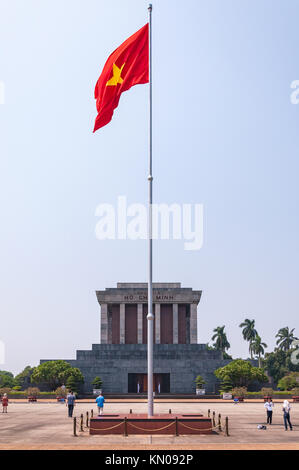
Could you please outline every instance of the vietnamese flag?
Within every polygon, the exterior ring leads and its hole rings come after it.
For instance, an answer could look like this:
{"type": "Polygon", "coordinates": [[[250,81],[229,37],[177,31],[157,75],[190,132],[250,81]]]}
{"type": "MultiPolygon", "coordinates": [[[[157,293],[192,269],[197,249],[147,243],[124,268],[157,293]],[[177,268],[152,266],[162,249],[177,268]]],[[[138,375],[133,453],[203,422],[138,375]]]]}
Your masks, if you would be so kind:
{"type": "Polygon", "coordinates": [[[144,84],[149,82],[149,26],[148,23],[130,37],[117,48],[109,57],[97,82],[95,89],[95,97],[98,114],[95,121],[94,132],[107,124],[111,121],[114,110],[118,105],[121,93],[138,84],[144,84]]]}

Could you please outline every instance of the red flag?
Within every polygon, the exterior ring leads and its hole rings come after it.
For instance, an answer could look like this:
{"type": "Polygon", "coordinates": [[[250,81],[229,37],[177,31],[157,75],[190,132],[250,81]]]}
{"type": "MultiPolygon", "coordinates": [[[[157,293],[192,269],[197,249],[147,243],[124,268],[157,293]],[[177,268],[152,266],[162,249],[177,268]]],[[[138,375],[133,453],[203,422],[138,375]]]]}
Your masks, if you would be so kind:
{"type": "Polygon", "coordinates": [[[149,25],[146,24],[117,48],[109,57],[97,82],[95,89],[95,96],[97,109],[98,113],[93,132],[109,123],[112,118],[114,110],[118,105],[121,93],[129,89],[134,85],[148,83],[149,81],[149,25]]]}

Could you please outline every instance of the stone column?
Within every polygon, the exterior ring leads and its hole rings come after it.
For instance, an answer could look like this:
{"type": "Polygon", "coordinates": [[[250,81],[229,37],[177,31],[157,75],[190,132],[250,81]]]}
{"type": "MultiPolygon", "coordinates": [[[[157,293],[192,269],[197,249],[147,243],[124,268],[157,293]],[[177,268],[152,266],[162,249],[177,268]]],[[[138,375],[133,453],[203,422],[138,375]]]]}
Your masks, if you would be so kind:
{"type": "Polygon", "coordinates": [[[143,336],[143,304],[138,304],[137,307],[137,332],[138,338],[137,340],[138,344],[142,344],[143,336]]]}
{"type": "Polygon", "coordinates": [[[108,335],[107,333],[108,340],[108,344],[112,344],[112,308],[111,304],[108,304],[107,314],[108,322],[108,335]]]}
{"type": "Polygon", "coordinates": [[[125,342],[125,305],[126,304],[122,303],[120,305],[120,344],[124,344],[125,342]]]}
{"type": "Polygon", "coordinates": [[[156,338],[155,339],[156,344],[160,344],[160,304],[155,304],[155,334],[156,338]]]}
{"type": "Polygon", "coordinates": [[[192,303],[190,306],[190,343],[193,344],[197,344],[197,305],[196,303],[192,303]]]}
{"type": "Polygon", "coordinates": [[[173,344],[178,344],[178,304],[173,303],[173,344]]]}
{"type": "Polygon", "coordinates": [[[101,344],[107,344],[108,342],[108,306],[105,302],[104,304],[101,304],[101,344]]]}

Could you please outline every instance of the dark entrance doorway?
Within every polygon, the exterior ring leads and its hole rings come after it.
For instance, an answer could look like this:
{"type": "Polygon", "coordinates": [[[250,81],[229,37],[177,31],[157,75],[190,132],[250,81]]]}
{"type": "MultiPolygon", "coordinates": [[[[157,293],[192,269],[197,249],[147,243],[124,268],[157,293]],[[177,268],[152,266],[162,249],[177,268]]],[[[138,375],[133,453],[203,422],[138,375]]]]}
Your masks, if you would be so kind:
{"type": "MultiPolygon", "coordinates": [[[[147,374],[128,373],[128,393],[147,393],[148,390],[147,385],[147,374]]],[[[154,381],[153,386],[155,393],[170,393],[170,373],[160,373],[162,374],[154,373],[154,381]]]]}

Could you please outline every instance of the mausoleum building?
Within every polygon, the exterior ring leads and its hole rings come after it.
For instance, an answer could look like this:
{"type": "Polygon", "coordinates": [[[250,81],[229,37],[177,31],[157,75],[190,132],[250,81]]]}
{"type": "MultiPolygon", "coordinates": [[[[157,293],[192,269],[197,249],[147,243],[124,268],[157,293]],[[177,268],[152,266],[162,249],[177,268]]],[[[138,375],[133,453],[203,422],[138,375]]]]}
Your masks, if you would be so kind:
{"type": "MultiPolygon", "coordinates": [[[[147,393],[147,283],[118,283],[116,288],[107,288],[102,291],[95,291],[100,308],[100,344],[92,344],[92,350],[77,350],[76,360],[67,360],[71,365],[80,368],[85,378],[84,390],[89,393],[92,389],[91,383],[96,376],[100,376],[103,382],[103,391],[107,394],[147,393]]],[[[230,362],[222,359],[219,351],[209,350],[206,344],[198,344],[197,329],[198,308],[202,292],[191,288],[183,288],[180,283],[153,283],[154,342],[154,389],[156,393],[190,394],[195,392],[195,377],[200,374],[205,380],[207,393],[215,392],[216,382],[214,370],[230,362]]]]}

